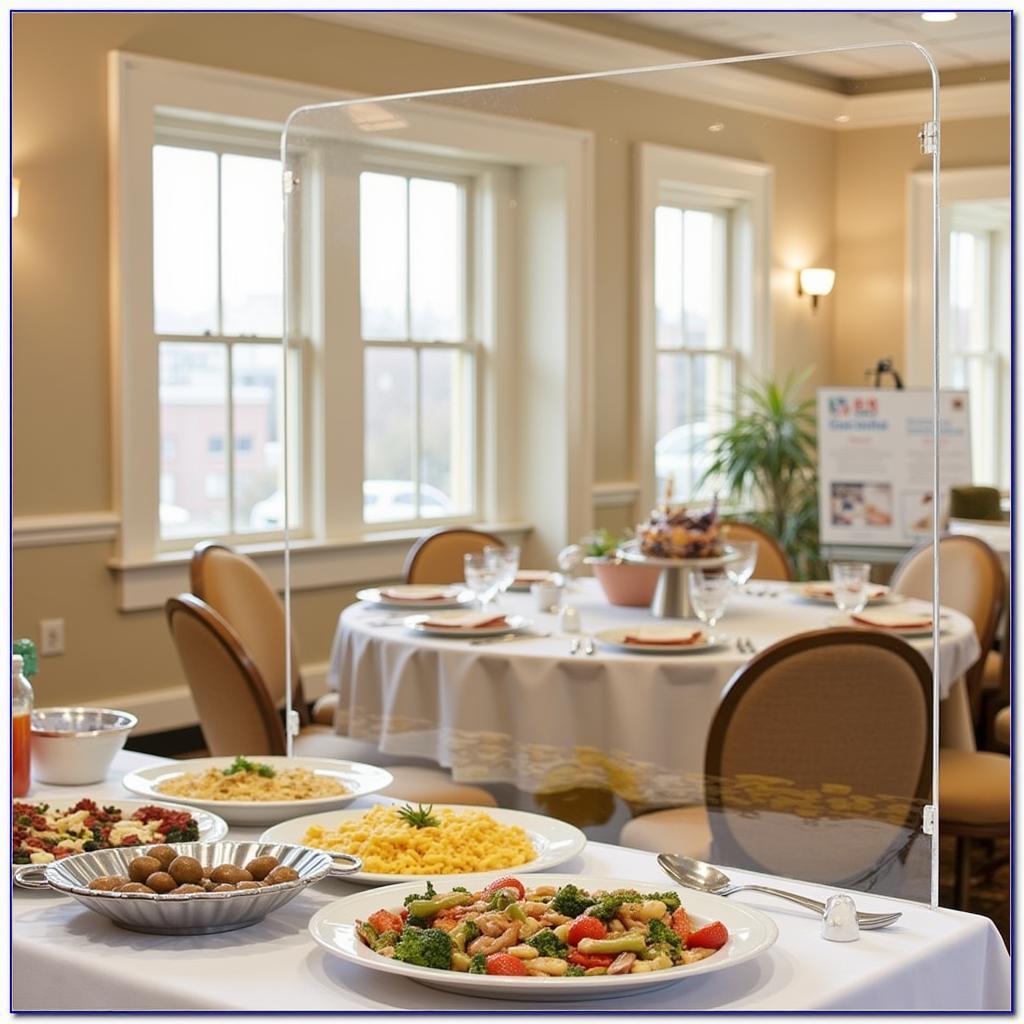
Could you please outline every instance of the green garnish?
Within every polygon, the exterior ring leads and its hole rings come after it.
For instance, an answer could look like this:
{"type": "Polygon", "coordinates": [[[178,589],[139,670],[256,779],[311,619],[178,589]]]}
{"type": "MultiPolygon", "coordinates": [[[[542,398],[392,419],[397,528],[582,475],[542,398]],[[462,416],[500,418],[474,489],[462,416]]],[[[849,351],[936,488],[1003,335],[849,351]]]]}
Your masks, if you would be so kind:
{"type": "Polygon", "coordinates": [[[433,804],[425,808],[420,803],[415,811],[411,805],[403,805],[397,812],[399,817],[409,826],[419,829],[430,827],[438,827],[440,824],[439,820],[431,815],[433,804]]]}
{"type": "Polygon", "coordinates": [[[244,772],[257,774],[264,777],[271,778],[275,776],[276,772],[270,765],[262,763],[253,762],[242,756],[237,756],[230,766],[222,771],[223,775],[228,776],[244,772]]]}

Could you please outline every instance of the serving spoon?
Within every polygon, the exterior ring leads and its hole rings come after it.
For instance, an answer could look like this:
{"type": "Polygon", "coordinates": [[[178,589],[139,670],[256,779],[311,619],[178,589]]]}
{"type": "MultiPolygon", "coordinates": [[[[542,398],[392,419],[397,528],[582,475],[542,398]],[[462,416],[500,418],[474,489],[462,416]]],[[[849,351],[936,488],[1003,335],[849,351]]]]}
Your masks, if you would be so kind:
{"type": "MultiPolygon", "coordinates": [[[[815,912],[820,916],[824,914],[826,907],[824,903],[804,896],[777,889],[754,884],[736,884],[723,872],[711,865],[683,855],[662,853],[656,858],[663,870],[680,885],[714,895],[727,896],[740,891],[753,891],[776,896],[789,900],[815,912]]],[[[867,913],[857,912],[858,927],[865,930],[882,928],[893,923],[902,916],[900,912],[881,913],[867,913]]]]}

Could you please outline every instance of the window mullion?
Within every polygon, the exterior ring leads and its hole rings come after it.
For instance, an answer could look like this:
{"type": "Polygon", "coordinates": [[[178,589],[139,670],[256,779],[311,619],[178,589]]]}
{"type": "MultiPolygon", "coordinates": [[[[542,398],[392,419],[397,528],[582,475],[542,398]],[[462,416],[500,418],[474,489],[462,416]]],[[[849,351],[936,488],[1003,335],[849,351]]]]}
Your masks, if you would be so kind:
{"type": "Polygon", "coordinates": [[[233,363],[234,347],[231,343],[226,343],[226,363],[227,369],[226,392],[227,430],[225,460],[226,466],[226,499],[228,503],[228,514],[227,518],[229,533],[236,534],[235,511],[235,416],[233,363]]]}
{"type": "Polygon", "coordinates": [[[414,348],[414,439],[413,484],[415,518],[418,522],[422,518],[421,507],[421,470],[422,448],[422,361],[420,348],[414,348]]]}

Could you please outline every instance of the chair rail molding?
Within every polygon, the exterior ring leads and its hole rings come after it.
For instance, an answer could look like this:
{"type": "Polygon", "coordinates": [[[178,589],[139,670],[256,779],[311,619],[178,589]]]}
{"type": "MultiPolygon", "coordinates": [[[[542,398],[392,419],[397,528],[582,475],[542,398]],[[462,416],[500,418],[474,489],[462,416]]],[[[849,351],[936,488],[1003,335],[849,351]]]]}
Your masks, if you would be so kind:
{"type": "Polygon", "coordinates": [[[16,516],[12,516],[12,547],[17,548],[43,547],[67,544],[95,543],[115,540],[120,523],[120,517],[115,511],[96,511],[16,516]]]}

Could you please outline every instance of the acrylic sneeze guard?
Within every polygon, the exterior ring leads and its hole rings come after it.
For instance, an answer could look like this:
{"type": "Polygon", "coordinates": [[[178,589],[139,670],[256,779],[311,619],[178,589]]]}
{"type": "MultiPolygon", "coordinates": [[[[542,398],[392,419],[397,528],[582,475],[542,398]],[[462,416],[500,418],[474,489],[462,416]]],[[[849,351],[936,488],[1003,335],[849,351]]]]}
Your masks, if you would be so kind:
{"type": "MultiPolygon", "coordinates": [[[[820,506],[831,522],[864,527],[855,544],[816,548],[818,388],[840,389],[834,415],[872,416],[870,367],[891,356],[926,411],[915,437],[919,497],[931,510],[902,547],[937,543],[943,493],[938,484],[939,377],[937,355],[938,97],[936,76],[916,122],[893,127],[891,144],[912,150],[931,175],[932,251],[912,281],[892,258],[892,209],[905,210],[903,173],[885,178],[859,150],[842,95],[816,89],[818,111],[750,110],[749,83],[817,50],[344,101],[296,109],[283,134],[288,461],[286,506],[290,540],[400,537],[444,525],[475,524],[522,546],[522,567],[555,569],[558,552],[600,525],[621,526],[595,497],[594,481],[634,476],[638,491],[614,512],[628,524],[645,523],[653,510],[682,506],[750,518],[799,545],[798,579],[826,579],[830,558],[879,562],[870,528],[905,526],[909,498],[865,463],[820,506]],[[755,491],[735,488],[721,438],[737,416],[765,415],[768,384],[788,407],[791,430],[758,461],[802,457],[784,514],[773,517],[755,491]],[[905,337],[903,314],[872,319],[871,295],[933,311],[920,337],[905,337]],[[836,269],[834,291],[817,299],[798,292],[798,271],[810,266],[836,269]],[[734,105],[739,76],[747,83],[747,106],[734,105]]],[[[937,904],[936,757],[940,704],[955,691],[967,645],[959,618],[934,636],[834,629],[845,613],[793,586],[754,579],[731,591],[720,621],[676,623],[729,638],[720,650],[670,658],[599,650],[593,658],[573,656],[554,616],[530,613],[548,639],[473,649],[463,640],[424,640],[394,624],[376,645],[337,629],[331,666],[340,701],[335,730],[399,755],[430,756],[461,781],[519,789],[518,806],[588,824],[674,807],[674,849],[718,864],[937,904]],[[802,639],[780,663],[771,642],[795,633],[802,639]],[[513,666],[547,659],[544,677],[513,666]],[[743,633],[753,638],[756,656],[737,649],[743,633]],[[466,658],[490,658],[481,674],[466,658]],[[754,656],[758,671],[736,674],[754,656]]],[[[867,606],[938,618],[937,558],[906,597],[867,606]]],[[[581,581],[573,592],[587,628],[600,617],[597,587],[581,581]]],[[[916,49],[923,73],[933,65],[914,43],[896,41],[842,49],[916,49]]],[[[286,609],[300,583],[286,543],[286,609]]],[[[629,608],[636,627],[673,624],[629,608]]],[[[519,612],[527,599],[508,594],[508,608],[519,612]]]]}

